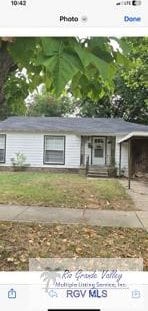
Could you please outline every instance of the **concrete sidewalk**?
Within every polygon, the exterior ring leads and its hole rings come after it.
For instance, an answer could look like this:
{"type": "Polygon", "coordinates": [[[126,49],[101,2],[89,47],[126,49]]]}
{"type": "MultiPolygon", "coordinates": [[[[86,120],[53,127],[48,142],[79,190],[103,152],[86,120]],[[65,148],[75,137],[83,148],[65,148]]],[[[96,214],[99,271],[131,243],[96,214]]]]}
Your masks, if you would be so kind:
{"type": "Polygon", "coordinates": [[[44,207],[34,206],[22,206],[4,205],[0,205],[0,221],[7,221],[30,222],[46,223],[50,224],[54,223],[67,224],[83,224],[101,226],[121,227],[134,228],[140,228],[148,230],[148,211],[121,211],[105,210],[83,209],[61,208],[44,207]]]}
{"type": "Polygon", "coordinates": [[[119,179],[120,184],[126,189],[126,191],[130,197],[131,197],[133,201],[135,206],[135,210],[147,211],[148,213],[148,183],[147,183],[143,181],[132,180],[131,183],[131,188],[129,191],[128,186],[128,181],[125,179],[119,179]]]}

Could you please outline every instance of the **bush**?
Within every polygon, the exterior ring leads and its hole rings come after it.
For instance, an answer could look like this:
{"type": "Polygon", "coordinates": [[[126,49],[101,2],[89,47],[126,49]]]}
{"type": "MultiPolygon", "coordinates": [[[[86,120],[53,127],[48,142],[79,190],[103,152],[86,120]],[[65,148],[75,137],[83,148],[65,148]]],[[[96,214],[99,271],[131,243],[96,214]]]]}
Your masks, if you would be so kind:
{"type": "Polygon", "coordinates": [[[15,154],[15,158],[11,158],[11,162],[13,166],[15,171],[19,171],[23,170],[30,165],[28,164],[26,164],[26,159],[27,159],[25,155],[23,153],[19,152],[15,154]]]}
{"type": "Polygon", "coordinates": [[[108,176],[111,177],[117,177],[117,167],[113,166],[109,166],[111,167],[108,167],[108,176]]]}

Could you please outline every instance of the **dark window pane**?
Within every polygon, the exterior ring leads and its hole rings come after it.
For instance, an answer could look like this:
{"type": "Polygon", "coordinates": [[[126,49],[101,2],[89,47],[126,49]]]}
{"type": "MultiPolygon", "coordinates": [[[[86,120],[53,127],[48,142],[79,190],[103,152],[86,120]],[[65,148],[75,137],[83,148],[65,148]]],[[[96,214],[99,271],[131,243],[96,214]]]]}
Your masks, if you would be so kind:
{"type": "Polygon", "coordinates": [[[0,162],[4,162],[5,152],[5,150],[0,149],[0,162]]]}
{"type": "Polygon", "coordinates": [[[45,153],[45,162],[50,163],[55,163],[64,164],[64,151],[52,150],[46,150],[45,153]]]}
{"type": "Polygon", "coordinates": [[[103,158],[103,149],[95,149],[94,152],[94,156],[97,158],[103,158]]]}

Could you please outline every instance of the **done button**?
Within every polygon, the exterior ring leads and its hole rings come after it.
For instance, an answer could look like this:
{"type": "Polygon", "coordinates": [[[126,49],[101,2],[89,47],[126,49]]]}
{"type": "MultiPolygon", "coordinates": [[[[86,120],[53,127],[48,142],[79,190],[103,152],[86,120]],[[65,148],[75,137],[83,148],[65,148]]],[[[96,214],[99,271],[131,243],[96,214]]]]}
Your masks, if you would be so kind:
{"type": "Polygon", "coordinates": [[[141,17],[134,17],[128,16],[124,16],[124,21],[127,22],[141,22],[141,17]]]}

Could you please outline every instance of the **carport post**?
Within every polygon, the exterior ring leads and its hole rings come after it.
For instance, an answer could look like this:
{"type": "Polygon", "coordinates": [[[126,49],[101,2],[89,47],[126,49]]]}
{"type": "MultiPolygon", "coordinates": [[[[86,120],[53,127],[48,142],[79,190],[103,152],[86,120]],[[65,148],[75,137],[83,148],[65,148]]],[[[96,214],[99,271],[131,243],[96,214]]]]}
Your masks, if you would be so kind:
{"type": "Polygon", "coordinates": [[[122,143],[120,143],[119,152],[119,177],[121,177],[121,162],[122,154],[121,156],[122,147],[122,143]]]}
{"type": "Polygon", "coordinates": [[[129,139],[128,144],[128,189],[132,188],[131,187],[131,139],[129,139]]]}

